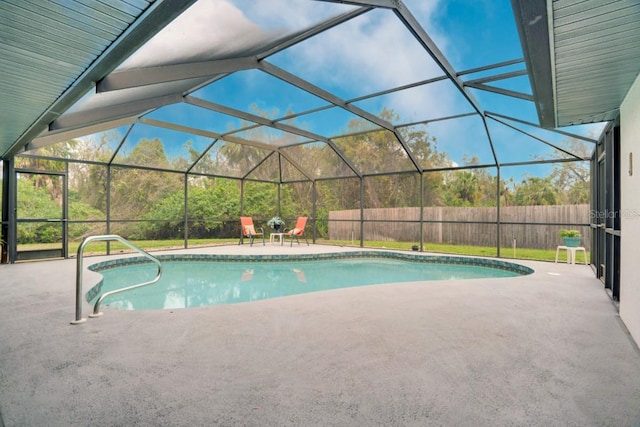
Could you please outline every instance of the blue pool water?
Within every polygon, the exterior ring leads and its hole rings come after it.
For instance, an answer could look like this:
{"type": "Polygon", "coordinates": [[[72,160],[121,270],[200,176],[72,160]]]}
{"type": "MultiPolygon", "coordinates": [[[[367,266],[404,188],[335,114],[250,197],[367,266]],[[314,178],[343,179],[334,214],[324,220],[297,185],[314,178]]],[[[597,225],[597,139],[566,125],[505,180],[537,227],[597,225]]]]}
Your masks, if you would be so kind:
{"type": "MultiPolygon", "coordinates": [[[[516,271],[480,265],[416,262],[399,259],[373,258],[366,257],[313,261],[279,261],[275,262],[237,261],[232,262],[216,261],[162,261],[163,271],[160,281],[151,285],[110,296],[103,301],[102,306],[131,310],[168,309],[195,307],[237,303],[341,288],[388,283],[460,279],[513,277],[528,273],[526,267],[518,266],[526,270],[516,271]]],[[[153,279],[156,273],[156,265],[145,263],[121,266],[98,270],[103,276],[103,281],[88,293],[88,299],[94,302],[98,294],[153,279]]]]}

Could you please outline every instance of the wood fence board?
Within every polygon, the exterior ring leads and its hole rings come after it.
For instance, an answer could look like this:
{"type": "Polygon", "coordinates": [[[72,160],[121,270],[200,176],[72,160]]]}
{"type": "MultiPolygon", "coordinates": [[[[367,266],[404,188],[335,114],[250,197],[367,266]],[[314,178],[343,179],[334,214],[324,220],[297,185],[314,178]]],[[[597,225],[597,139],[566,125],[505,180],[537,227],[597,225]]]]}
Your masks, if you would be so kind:
{"type": "MultiPolygon", "coordinates": [[[[517,247],[539,249],[554,248],[562,243],[557,231],[568,228],[577,229],[582,233],[582,246],[590,249],[590,227],[579,224],[589,224],[589,204],[577,205],[531,206],[518,206],[500,207],[500,246],[512,248],[515,241],[517,247]]],[[[423,234],[424,242],[485,246],[497,246],[497,226],[496,221],[497,209],[493,207],[424,207],[423,212],[423,234]]],[[[419,242],[420,238],[419,218],[420,208],[414,207],[404,208],[381,208],[364,210],[364,240],[387,241],[402,241],[419,242]]],[[[360,209],[333,211],[329,213],[329,240],[360,240],[360,209]]]]}

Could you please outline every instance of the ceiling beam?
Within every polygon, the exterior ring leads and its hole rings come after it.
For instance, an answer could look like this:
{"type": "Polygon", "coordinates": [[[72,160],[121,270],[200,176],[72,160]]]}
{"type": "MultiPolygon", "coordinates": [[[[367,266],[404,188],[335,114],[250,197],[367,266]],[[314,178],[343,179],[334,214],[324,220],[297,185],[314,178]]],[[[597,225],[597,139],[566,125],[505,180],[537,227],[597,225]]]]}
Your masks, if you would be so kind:
{"type": "MultiPolygon", "coordinates": [[[[309,172],[305,170],[303,166],[298,163],[294,158],[284,151],[278,150],[278,154],[285,159],[295,168],[302,174],[310,181],[315,181],[315,177],[312,176],[309,172]]],[[[280,169],[281,176],[280,177],[280,182],[282,182],[282,166],[280,169]]]]}
{"type": "Polygon", "coordinates": [[[573,138],[596,144],[599,141],[596,139],[587,137],[559,129],[548,129],[543,127],[538,124],[530,122],[524,120],[494,112],[487,111],[485,115],[489,116],[499,117],[507,120],[516,122],[530,126],[564,135],[573,138]]]}
{"type": "Polygon", "coordinates": [[[420,164],[414,156],[401,135],[393,125],[387,121],[356,106],[347,102],[332,94],[300,78],[265,61],[260,61],[260,69],[282,80],[348,111],[376,125],[393,133],[403,148],[416,169],[421,170],[420,164]]]}
{"type": "Polygon", "coordinates": [[[408,30],[409,30],[451,81],[453,82],[456,87],[479,114],[483,114],[483,110],[478,102],[475,98],[465,87],[463,82],[458,76],[452,65],[449,62],[417,20],[400,0],[396,0],[399,5],[393,10],[408,30]]]}
{"type": "Polygon", "coordinates": [[[427,119],[418,121],[405,123],[397,125],[397,129],[398,128],[408,127],[418,125],[426,125],[430,123],[435,122],[467,117],[474,116],[478,116],[478,113],[474,112],[465,113],[448,116],[444,116],[431,119],[427,119]]]}
{"type": "Polygon", "coordinates": [[[192,134],[214,139],[221,139],[223,136],[219,133],[191,127],[154,119],[142,117],[137,120],[137,123],[168,129],[180,132],[192,134]]]}
{"type": "MultiPolygon", "coordinates": [[[[295,127],[270,120],[260,116],[255,115],[190,96],[186,96],[184,102],[214,111],[270,127],[308,138],[315,141],[319,141],[327,143],[345,163],[358,177],[362,177],[361,173],[349,160],[335,143],[329,139],[320,135],[295,127]]],[[[228,139],[228,136],[223,137],[228,139]]]]}
{"type": "Polygon", "coordinates": [[[534,101],[533,96],[525,93],[497,87],[483,84],[479,83],[465,83],[465,86],[481,90],[495,93],[516,98],[521,99],[528,101],[534,101]]]}
{"type": "Polygon", "coordinates": [[[397,7],[398,0],[316,0],[321,1],[329,3],[335,3],[355,5],[364,6],[370,6],[391,9],[397,7]]]}
{"type": "Polygon", "coordinates": [[[243,70],[252,69],[257,67],[258,61],[255,57],[240,58],[209,61],[205,61],[193,63],[158,66],[128,70],[116,71],[97,82],[96,87],[96,92],[100,93],[137,87],[174,81],[185,80],[195,78],[213,77],[217,75],[225,74],[243,70]]]}
{"type": "Polygon", "coordinates": [[[490,116],[486,116],[503,125],[523,134],[529,136],[529,137],[545,144],[553,148],[578,160],[590,160],[587,158],[582,158],[561,147],[554,144],[544,139],[523,130],[500,119],[496,117],[490,116]]]}
{"type": "Polygon", "coordinates": [[[498,63],[480,67],[465,70],[458,72],[458,76],[468,75],[493,69],[505,67],[525,62],[523,58],[519,58],[517,59],[511,60],[498,63]]]}
{"type": "Polygon", "coordinates": [[[312,28],[302,31],[296,35],[278,43],[257,55],[258,59],[260,60],[279,52],[323,32],[372,10],[372,7],[362,7],[331,18],[312,27],[312,28]]]}
{"type": "Polygon", "coordinates": [[[502,80],[528,75],[527,70],[519,70],[495,75],[465,81],[465,85],[478,84],[482,84],[502,80]]]}
{"type": "Polygon", "coordinates": [[[181,94],[172,94],[168,95],[120,104],[97,108],[80,112],[67,114],[60,117],[49,125],[49,131],[62,130],[71,130],[118,119],[135,115],[140,115],[147,111],[167,105],[180,102],[184,99],[181,94]]]}
{"type": "Polygon", "coordinates": [[[63,141],[67,141],[76,138],[101,132],[107,131],[111,129],[134,124],[138,118],[137,114],[132,116],[118,119],[113,121],[103,122],[87,127],[69,130],[46,131],[42,133],[25,146],[26,151],[35,149],[63,141]]]}

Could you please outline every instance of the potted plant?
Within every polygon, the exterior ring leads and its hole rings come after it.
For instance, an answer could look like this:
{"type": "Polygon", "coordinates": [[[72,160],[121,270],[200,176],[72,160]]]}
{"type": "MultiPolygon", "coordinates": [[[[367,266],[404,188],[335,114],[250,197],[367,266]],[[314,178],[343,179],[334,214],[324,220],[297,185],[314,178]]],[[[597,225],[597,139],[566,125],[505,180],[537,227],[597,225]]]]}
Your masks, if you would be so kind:
{"type": "Polygon", "coordinates": [[[284,221],[278,216],[273,216],[266,224],[277,232],[279,232],[280,228],[285,225],[284,221]]]}
{"type": "Polygon", "coordinates": [[[578,247],[580,243],[581,237],[581,233],[577,230],[569,230],[563,229],[559,231],[559,236],[563,239],[565,246],[570,247],[578,247]]]}

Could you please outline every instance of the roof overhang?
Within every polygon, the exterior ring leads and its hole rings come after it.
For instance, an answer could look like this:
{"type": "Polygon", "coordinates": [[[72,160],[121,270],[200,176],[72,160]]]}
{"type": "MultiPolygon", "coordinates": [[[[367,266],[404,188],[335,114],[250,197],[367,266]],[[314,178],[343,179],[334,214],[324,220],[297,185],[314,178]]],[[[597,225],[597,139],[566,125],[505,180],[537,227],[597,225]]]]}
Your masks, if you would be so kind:
{"type": "Polygon", "coordinates": [[[73,3],[57,8],[58,19],[50,19],[51,12],[40,3],[24,4],[19,10],[9,4],[0,6],[0,15],[12,24],[2,29],[6,36],[0,44],[0,50],[6,58],[9,65],[0,64],[0,69],[3,75],[0,87],[3,97],[0,107],[0,158],[8,158],[19,152],[34,138],[47,129],[49,124],[95,86],[95,82],[105,77],[155,34],[197,0],[158,0],[140,8],[103,7],[99,4],[86,8],[83,20],[84,27],[78,28],[78,14],[73,3]],[[70,40],[54,40],[44,44],[39,29],[41,25],[47,25],[47,33],[66,34],[70,40]],[[120,23],[119,34],[91,25],[93,19],[120,23]],[[34,53],[24,46],[34,45],[39,49],[34,53]],[[16,45],[12,42],[14,38],[22,41],[16,45]],[[30,19],[19,19],[24,13],[30,19]]]}
{"type": "Polygon", "coordinates": [[[575,0],[552,1],[548,0],[511,0],[533,90],[541,125],[547,128],[561,127],[614,120],[618,117],[621,104],[640,71],[640,2],[603,2],[575,0]]]}

